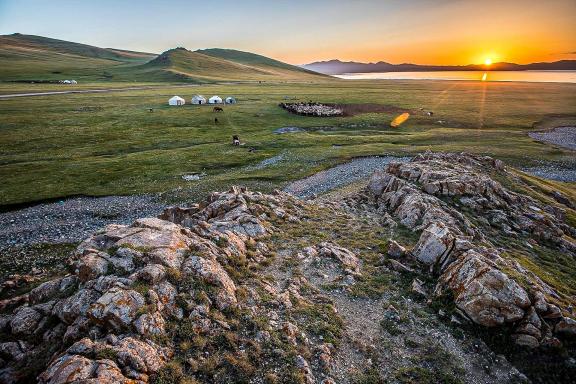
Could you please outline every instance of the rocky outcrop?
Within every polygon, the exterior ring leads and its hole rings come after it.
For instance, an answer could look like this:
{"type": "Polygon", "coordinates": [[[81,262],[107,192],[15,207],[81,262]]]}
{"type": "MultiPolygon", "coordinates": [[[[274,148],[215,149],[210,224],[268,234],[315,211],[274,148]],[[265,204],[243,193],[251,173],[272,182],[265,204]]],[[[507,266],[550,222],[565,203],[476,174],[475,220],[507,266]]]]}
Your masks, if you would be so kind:
{"type": "Polygon", "coordinates": [[[112,343],[107,340],[94,342],[88,338],[81,339],[66,350],[64,354],[53,361],[43,373],[38,378],[39,383],[69,383],[73,382],[122,383],[148,382],[149,374],[156,372],[172,357],[172,353],[169,349],[163,348],[150,341],[144,342],[134,338],[121,336],[108,338],[112,343]]]}
{"type": "MultiPolygon", "coordinates": [[[[162,346],[153,341],[167,336],[169,324],[187,319],[194,319],[198,332],[211,333],[215,328],[230,329],[229,325],[220,318],[212,320],[207,317],[214,311],[236,311],[239,304],[237,296],[238,286],[229,272],[234,272],[239,261],[255,267],[269,256],[267,246],[259,240],[274,231],[272,220],[291,220],[303,204],[286,194],[264,195],[233,187],[229,192],[212,194],[208,200],[191,208],[169,208],[158,218],[137,219],[132,225],[110,225],[81,243],[70,260],[71,274],[41,284],[10,304],[15,308],[1,318],[0,326],[12,341],[0,343],[0,375],[2,381],[13,382],[25,377],[33,381],[25,367],[33,361],[35,366],[47,367],[37,376],[40,383],[96,382],[101,383],[145,383],[172,358],[174,347],[172,343],[162,346]]],[[[343,250],[334,248],[334,252],[352,269],[352,257],[343,250]]],[[[292,288],[292,298],[300,297],[296,288],[292,288]]]]}
{"type": "Polygon", "coordinates": [[[440,294],[447,289],[453,293],[456,305],[461,309],[476,323],[489,327],[501,325],[518,321],[524,317],[526,309],[530,307],[531,302],[525,290],[517,283],[497,268],[497,262],[492,260],[475,250],[469,250],[463,254],[452,263],[440,277],[436,293],[440,294]]]}
{"type": "Polygon", "coordinates": [[[509,190],[491,176],[496,173],[513,180],[513,175],[507,173],[502,162],[487,157],[464,154],[428,154],[416,156],[410,163],[392,163],[383,171],[375,172],[365,192],[376,205],[378,212],[391,213],[402,224],[414,231],[421,231],[420,238],[410,253],[439,278],[434,292],[438,296],[449,294],[458,308],[475,323],[488,327],[511,325],[514,329],[513,339],[520,345],[533,348],[548,340],[551,335],[545,336],[547,330],[553,329],[557,336],[563,338],[569,337],[571,320],[548,300],[560,298],[554,289],[532,273],[525,270],[516,261],[501,256],[502,250],[493,245],[490,238],[496,228],[500,236],[525,240],[546,246],[550,244],[576,258],[576,247],[571,235],[574,231],[555,210],[544,206],[533,198],[509,190]],[[515,280],[515,275],[527,277],[530,286],[515,280]]]}

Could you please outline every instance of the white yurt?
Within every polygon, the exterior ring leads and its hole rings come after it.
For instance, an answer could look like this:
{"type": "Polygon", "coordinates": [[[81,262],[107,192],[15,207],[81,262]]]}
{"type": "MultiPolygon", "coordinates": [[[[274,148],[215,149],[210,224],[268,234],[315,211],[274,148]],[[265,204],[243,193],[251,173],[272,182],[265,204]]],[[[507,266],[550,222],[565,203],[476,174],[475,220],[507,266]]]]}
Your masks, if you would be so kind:
{"type": "Polygon", "coordinates": [[[204,96],[200,95],[194,95],[191,100],[191,103],[197,105],[206,104],[206,99],[204,96]]]}
{"type": "Polygon", "coordinates": [[[228,97],[225,99],[225,103],[228,104],[236,104],[237,102],[237,100],[233,97],[228,97]]]}
{"type": "Polygon", "coordinates": [[[218,96],[214,95],[215,96],[209,97],[211,98],[207,101],[211,104],[220,104],[222,103],[222,99],[218,96]]]}
{"type": "Polygon", "coordinates": [[[186,100],[178,96],[175,96],[169,99],[169,105],[173,106],[177,106],[184,105],[186,100]]]}

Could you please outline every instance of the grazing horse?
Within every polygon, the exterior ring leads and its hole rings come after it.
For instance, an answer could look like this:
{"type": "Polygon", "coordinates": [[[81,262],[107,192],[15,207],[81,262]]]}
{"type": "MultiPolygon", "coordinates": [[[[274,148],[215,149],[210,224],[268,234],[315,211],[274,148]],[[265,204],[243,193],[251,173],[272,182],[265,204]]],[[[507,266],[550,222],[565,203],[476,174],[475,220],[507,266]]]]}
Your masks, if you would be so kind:
{"type": "Polygon", "coordinates": [[[213,110],[213,112],[222,112],[224,111],[223,108],[219,107],[214,107],[213,110]]]}
{"type": "Polygon", "coordinates": [[[234,146],[238,146],[240,145],[240,141],[238,136],[236,135],[234,135],[233,138],[233,144],[234,146]]]}

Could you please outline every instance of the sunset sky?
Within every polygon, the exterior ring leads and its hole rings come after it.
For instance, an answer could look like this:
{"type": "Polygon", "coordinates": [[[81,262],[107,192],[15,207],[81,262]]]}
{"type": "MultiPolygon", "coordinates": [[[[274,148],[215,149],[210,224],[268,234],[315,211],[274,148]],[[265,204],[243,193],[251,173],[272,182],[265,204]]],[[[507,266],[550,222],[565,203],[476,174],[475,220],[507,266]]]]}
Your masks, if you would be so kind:
{"type": "Polygon", "coordinates": [[[294,64],[301,64],[319,60],[335,59],[361,61],[411,62],[421,64],[459,64],[482,63],[487,59],[521,63],[576,59],[576,0],[309,0],[271,1],[249,0],[238,1],[142,0],[45,0],[0,0],[0,34],[20,33],[34,34],[94,45],[159,53],[172,47],[181,46],[191,49],[218,47],[239,49],[258,53],[294,64]]]}

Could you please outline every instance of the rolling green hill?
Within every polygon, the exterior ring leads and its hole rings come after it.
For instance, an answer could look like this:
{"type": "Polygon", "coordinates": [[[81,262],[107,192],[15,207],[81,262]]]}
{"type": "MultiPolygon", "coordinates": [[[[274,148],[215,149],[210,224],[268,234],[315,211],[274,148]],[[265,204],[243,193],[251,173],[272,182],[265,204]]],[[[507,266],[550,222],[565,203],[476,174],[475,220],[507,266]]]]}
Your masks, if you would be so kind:
{"type": "Polygon", "coordinates": [[[115,49],[97,47],[38,36],[18,34],[0,36],[0,81],[52,81],[70,78],[82,81],[130,81],[153,82],[188,82],[203,83],[225,81],[301,80],[322,79],[326,76],[259,55],[246,52],[224,49],[211,49],[193,52],[182,48],[171,49],[159,55],[115,49]]]}
{"type": "Polygon", "coordinates": [[[231,61],[242,64],[259,67],[259,68],[278,69],[294,71],[317,75],[318,73],[310,70],[295,66],[257,54],[230,49],[211,48],[211,49],[198,50],[197,52],[206,55],[231,61]]]}
{"type": "Polygon", "coordinates": [[[155,57],[155,54],[103,48],[33,35],[14,34],[0,36],[0,80],[33,80],[38,81],[68,78],[98,78],[105,77],[105,71],[116,66],[142,64],[155,57]]]}
{"type": "Polygon", "coordinates": [[[118,75],[132,80],[177,81],[203,82],[226,81],[250,81],[273,80],[306,80],[322,78],[326,76],[294,66],[261,56],[249,53],[224,49],[212,50],[207,55],[205,51],[189,51],[183,48],[177,48],[166,51],[146,64],[117,71],[118,75]],[[215,55],[215,51],[227,53],[220,56],[215,55]]]}

